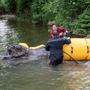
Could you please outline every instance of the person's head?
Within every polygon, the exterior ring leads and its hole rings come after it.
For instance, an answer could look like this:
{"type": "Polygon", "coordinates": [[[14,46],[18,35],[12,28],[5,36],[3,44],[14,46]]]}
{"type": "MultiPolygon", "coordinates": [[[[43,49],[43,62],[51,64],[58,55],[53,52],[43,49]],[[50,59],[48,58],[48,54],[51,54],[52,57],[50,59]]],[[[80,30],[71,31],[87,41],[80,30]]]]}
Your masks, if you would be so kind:
{"type": "Polygon", "coordinates": [[[48,25],[52,26],[53,25],[55,24],[55,21],[49,21],[48,25]]]}
{"type": "Polygon", "coordinates": [[[65,32],[65,29],[63,27],[62,32],[65,32]]]}
{"type": "Polygon", "coordinates": [[[62,26],[59,22],[58,27],[62,26]]]}

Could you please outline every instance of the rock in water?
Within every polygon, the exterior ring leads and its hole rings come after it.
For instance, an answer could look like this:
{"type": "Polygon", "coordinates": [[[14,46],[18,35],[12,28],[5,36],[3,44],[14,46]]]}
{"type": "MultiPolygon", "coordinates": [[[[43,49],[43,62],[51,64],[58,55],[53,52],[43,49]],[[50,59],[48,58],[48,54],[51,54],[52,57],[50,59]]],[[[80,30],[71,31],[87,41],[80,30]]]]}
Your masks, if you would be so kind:
{"type": "Polygon", "coordinates": [[[6,55],[2,58],[5,59],[10,59],[23,57],[27,57],[29,54],[29,53],[28,49],[20,45],[10,45],[12,46],[8,46],[7,48],[6,55]]]}

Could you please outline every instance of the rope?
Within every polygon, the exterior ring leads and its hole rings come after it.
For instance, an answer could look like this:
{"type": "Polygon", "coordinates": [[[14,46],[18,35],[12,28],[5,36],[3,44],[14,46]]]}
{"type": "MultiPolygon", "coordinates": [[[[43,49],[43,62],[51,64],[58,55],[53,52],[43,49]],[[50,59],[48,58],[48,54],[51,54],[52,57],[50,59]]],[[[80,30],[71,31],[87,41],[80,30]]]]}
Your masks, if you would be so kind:
{"type": "Polygon", "coordinates": [[[74,60],[76,64],[79,64],[77,60],[76,60],[70,55],[64,51],[63,50],[64,53],[74,60]]]}

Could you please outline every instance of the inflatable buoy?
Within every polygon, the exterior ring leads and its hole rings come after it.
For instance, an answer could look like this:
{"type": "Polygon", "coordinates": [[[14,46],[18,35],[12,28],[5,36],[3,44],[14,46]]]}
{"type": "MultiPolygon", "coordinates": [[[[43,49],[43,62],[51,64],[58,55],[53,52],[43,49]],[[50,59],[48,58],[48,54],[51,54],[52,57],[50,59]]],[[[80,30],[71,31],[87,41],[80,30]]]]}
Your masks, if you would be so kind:
{"type": "Polygon", "coordinates": [[[73,60],[73,59],[78,61],[79,59],[81,61],[86,60],[84,61],[89,60],[90,60],[90,38],[85,39],[87,38],[72,38],[71,40],[71,44],[67,45],[65,45],[63,46],[63,50],[64,54],[63,52],[64,56],[64,60],[73,60]]]}
{"type": "Polygon", "coordinates": [[[22,47],[33,49],[37,49],[45,47],[46,46],[42,44],[34,47],[30,47],[25,43],[19,43],[19,45],[24,46],[22,47]]]}
{"type": "Polygon", "coordinates": [[[18,44],[26,48],[30,48],[29,47],[26,43],[20,43],[18,44]]]}
{"type": "Polygon", "coordinates": [[[46,46],[42,44],[43,45],[39,45],[34,47],[30,47],[30,49],[35,49],[44,48],[46,46]]]}

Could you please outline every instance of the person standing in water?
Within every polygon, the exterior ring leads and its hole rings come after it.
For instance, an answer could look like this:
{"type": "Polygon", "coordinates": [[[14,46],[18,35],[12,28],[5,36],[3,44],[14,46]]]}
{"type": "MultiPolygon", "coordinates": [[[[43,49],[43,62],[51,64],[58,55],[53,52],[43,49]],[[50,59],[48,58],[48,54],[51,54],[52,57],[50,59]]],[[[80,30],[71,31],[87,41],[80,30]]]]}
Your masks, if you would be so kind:
{"type": "Polygon", "coordinates": [[[50,51],[49,60],[50,58],[50,63],[48,64],[56,66],[57,65],[62,63],[63,61],[63,45],[66,44],[70,44],[71,43],[70,39],[66,39],[62,38],[57,39],[55,38],[56,39],[51,39],[47,42],[46,47],[46,51],[50,51]]]}

